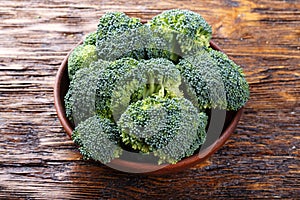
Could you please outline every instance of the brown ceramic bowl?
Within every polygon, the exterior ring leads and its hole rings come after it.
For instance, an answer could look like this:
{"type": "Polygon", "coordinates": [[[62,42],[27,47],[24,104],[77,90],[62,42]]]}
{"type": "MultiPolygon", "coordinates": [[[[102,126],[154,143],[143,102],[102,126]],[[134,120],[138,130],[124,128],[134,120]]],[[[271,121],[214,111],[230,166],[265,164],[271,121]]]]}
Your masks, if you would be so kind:
{"type": "MultiPolygon", "coordinates": [[[[235,129],[237,125],[243,111],[243,107],[241,109],[235,112],[232,111],[228,112],[227,110],[223,129],[221,135],[212,142],[208,147],[193,155],[182,160],[175,164],[163,165],[155,165],[153,164],[136,162],[119,159],[115,159],[110,162],[108,166],[116,169],[120,169],[123,171],[134,173],[157,174],[163,174],[176,172],[190,167],[194,165],[198,164],[204,161],[215,152],[224,145],[227,140],[235,129]]],[[[68,76],[67,63],[70,52],[65,58],[60,67],[57,74],[56,79],[54,90],[55,106],[59,119],[61,123],[67,134],[71,137],[72,132],[74,128],[72,124],[67,118],[65,114],[64,97],[68,90],[69,86],[69,80],[68,76]]],[[[216,50],[223,51],[212,40],[209,45],[216,50]]]]}

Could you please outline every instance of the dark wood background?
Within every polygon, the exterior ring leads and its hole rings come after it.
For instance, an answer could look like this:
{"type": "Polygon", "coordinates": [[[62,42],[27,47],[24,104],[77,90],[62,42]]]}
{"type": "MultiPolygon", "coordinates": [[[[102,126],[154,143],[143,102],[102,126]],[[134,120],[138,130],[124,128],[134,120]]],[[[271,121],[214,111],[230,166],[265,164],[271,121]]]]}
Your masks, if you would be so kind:
{"type": "Polygon", "coordinates": [[[207,199],[218,198],[247,199],[258,198],[275,199],[279,198],[290,199],[300,199],[300,69],[300,0],[227,0],[141,1],[126,1],[58,0],[0,0],[0,7],[0,199],[127,199],[207,199]],[[150,177],[123,173],[115,171],[103,166],[81,160],[79,153],[62,128],[57,117],[53,101],[53,87],[57,70],[64,57],[87,33],[95,30],[99,17],[107,11],[124,11],[129,15],[147,20],[165,9],[180,8],[190,9],[201,14],[213,26],[213,40],[234,60],[243,67],[251,88],[251,99],[246,106],[244,114],[235,132],[225,146],[212,156],[207,162],[176,174],[150,177]]]}

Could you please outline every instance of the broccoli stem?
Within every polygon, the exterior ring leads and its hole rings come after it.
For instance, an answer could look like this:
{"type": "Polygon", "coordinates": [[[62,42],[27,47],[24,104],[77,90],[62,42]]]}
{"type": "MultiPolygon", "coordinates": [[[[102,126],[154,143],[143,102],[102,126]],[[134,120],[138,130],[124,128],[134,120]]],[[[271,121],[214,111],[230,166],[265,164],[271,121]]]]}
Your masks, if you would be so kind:
{"type": "Polygon", "coordinates": [[[155,85],[155,79],[153,74],[150,74],[148,77],[148,81],[149,81],[147,85],[145,87],[143,94],[143,99],[148,98],[146,97],[150,96],[155,93],[156,88],[155,85]]]}
{"type": "Polygon", "coordinates": [[[154,73],[149,73],[147,79],[148,79],[148,83],[145,85],[143,90],[138,97],[139,100],[146,99],[147,97],[155,95],[156,96],[164,98],[165,97],[169,95],[168,92],[168,90],[166,90],[165,84],[167,81],[165,77],[163,77],[157,81],[156,76],[154,73]]]}
{"type": "Polygon", "coordinates": [[[155,80],[153,74],[151,74],[149,78],[149,87],[148,96],[151,96],[155,91],[155,80]]]}
{"type": "Polygon", "coordinates": [[[176,63],[177,63],[179,59],[178,60],[178,55],[175,53],[171,53],[170,59],[176,63]]]}
{"type": "Polygon", "coordinates": [[[177,53],[177,52],[180,48],[176,38],[176,36],[174,32],[172,35],[172,40],[171,45],[172,43],[171,50],[171,54],[170,58],[174,63],[178,63],[179,59],[179,57],[177,53]]]}
{"type": "Polygon", "coordinates": [[[160,97],[164,97],[165,95],[165,89],[163,83],[164,83],[164,79],[163,77],[160,83],[160,88],[158,92],[158,94],[160,97]]]}

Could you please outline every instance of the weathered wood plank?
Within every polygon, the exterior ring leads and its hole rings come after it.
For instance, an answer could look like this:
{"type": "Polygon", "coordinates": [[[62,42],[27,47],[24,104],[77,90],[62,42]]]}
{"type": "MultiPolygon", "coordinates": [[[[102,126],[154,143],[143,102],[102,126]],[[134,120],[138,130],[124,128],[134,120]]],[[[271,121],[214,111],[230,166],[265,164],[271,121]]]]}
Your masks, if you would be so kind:
{"type": "Polygon", "coordinates": [[[159,199],[183,199],[222,198],[243,199],[261,198],[274,199],[278,198],[297,199],[300,195],[300,136],[300,2],[296,0],[265,0],[255,1],[245,0],[187,1],[107,1],[97,2],[90,0],[77,1],[71,0],[64,1],[52,0],[45,1],[37,0],[26,1],[12,0],[3,0],[0,4],[0,162],[0,199],[95,199],[100,198],[123,199],[127,198],[134,199],[148,198],[159,199]],[[147,20],[164,10],[174,8],[190,9],[201,14],[213,27],[213,38],[225,51],[230,57],[243,67],[251,88],[251,98],[246,107],[245,112],[236,131],[226,145],[206,162],[180,173],[157,177],[140,176],[118,172],[96,163],[82,161],[76,148],[64,132],[57,118],[53,101],[53,85],[58,68],[65,55],[88,33],[95,30],[98,19],[103,13],[114,10],[123,11],[132,16],[147,20]]]}

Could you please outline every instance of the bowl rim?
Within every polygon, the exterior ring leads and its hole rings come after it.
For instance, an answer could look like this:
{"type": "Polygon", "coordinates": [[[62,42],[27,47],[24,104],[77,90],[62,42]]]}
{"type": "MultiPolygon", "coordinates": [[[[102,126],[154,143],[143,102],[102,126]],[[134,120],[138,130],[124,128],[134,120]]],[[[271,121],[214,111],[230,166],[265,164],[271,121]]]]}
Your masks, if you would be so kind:
{"type": "MultiPolygon", "coordinates": [[[[135,171],[138,173],[156,175],[171,173],[179,171],[190,167],[200,163],[204,161],[222,147],[236,128],[239,120],[240,120],[244,108],[242,107],[234,113],[231,121],[221,135],[215,142],[205,149],[200,152],[194,154],[181,160],[175,164],[170,164],[160,165],[158,170],[156,165],[145,163],[140,163],[129,161],[123,160],[119,158],[113,159],[109,164],[113,166],[121,167],[127,169],[135,171]],[[147,172],[140,172],[138,171],[148,170],[152,169],[155,171],[147,172]]],[[[64,73],[67,69],[67,64],[69,56],[74,49],[79,45],[83,43],[81,40],[76,46],[69,51],[67,55],[64,59],[59,68],[56,77],[54,87],[54,102],[57,115],[61,124],[68,135],[71,139],[72,131],[73,131],[72,126],[65,113],[64,103],[64,99],[61,98],[61,88],[62,80],[65,74],[64,73]]],[[[224,52],[217,44],[210,40],[210,46],[214,49],[219,51],[224,52]]]]}

